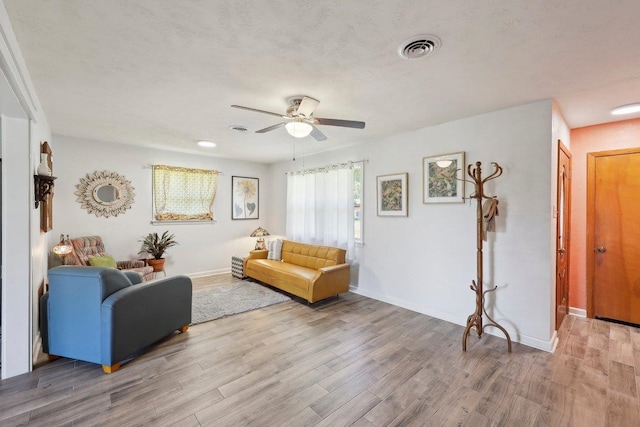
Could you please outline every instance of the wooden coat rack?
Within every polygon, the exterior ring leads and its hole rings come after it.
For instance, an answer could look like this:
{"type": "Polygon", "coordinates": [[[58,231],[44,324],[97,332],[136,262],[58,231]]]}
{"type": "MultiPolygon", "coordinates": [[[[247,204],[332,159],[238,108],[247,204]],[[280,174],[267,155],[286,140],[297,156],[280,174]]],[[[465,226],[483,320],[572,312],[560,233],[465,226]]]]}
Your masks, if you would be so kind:
{"type": "Polygon", "coordinates": [[[471,178],[475,185],[475,191],[469,198],[477,200],[477,276],[476,281],[473,281],[469,288],[476,293],[476,308],[474,313],[468,317],[467,322],[462,341],[462,349],[466,352],[466,346],[467,338],[472,327],[474,327],[480,340],[486,326],[494,326],[500,330],[505,334],[508,345],[508,352],[511,352],[511,340],[507,331],[490,317],[484,306],[485,293],[496,291],[497,287],[483,291],[483,239],[484,233],[483,202],[486,199],[492,199],[496,197],[487,196],[484,192],[484,185],[489,181],[499,177],[502,173],[502,168],[496,163],[492,162],[495,171],[482,180],[481,162],[476,162],[475,167],[471,164],[467,166],[467,173],[471,178]],[[489,323],[483,324],[483,314],[487,317],[489,323]]]}

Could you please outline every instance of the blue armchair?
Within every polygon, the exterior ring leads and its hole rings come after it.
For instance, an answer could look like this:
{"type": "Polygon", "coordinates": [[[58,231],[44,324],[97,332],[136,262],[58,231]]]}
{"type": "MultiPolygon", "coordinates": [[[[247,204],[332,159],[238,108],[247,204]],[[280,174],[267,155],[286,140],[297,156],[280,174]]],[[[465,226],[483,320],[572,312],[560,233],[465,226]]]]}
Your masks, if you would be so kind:
{"type": "Polygon", "coordinates": [[[119,369],[121,362],[176,330],[185,332],[191,322],[192,294],[191,280],[186,276],[175,276],[142,283],[139,274],[109,268],[60,266],[49,270],[49,291],[41,298],[41,330],[44,352],[52,356],[61,356],[101,364],[107,374],[119,369]]]}

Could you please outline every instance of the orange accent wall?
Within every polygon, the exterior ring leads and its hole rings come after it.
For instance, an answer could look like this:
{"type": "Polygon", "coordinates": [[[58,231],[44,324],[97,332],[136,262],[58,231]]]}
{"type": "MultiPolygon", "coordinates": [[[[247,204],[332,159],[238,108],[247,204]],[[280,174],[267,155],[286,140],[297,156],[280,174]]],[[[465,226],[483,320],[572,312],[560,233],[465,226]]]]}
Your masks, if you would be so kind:
{"type": "Polygon", "coordinates": [[[587,168],[587,153],[629,148],[640,147],[640,119],[628,120],[574,129],[571,131],[570,144],[570,150],[572,154],[572,191],[571,236],[570,277],[570,306],[586,310],[586,257],[587,251],[593,248],[586,248],[586,204],[587,184],[586,180],[587,168]]]}

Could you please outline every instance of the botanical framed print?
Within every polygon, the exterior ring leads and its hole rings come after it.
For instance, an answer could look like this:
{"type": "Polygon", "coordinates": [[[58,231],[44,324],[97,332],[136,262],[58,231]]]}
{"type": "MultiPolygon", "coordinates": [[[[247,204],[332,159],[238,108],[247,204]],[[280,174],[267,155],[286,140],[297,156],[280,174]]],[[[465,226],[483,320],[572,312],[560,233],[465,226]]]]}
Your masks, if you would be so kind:
{"type": "Polygon", "coordinates": [[[259,219],[259,179],[255,178],[236,176],[232,176],[232,220],[259,219]]]}
{"type": "Polygon", "coordinates": [[[423,203],[464,203],[464,192],[465,152],[452,153],[423,158],[423,203]]]}
{"type": "Polygon", "coordinates": [[[377,216],[408,216],[408,173],[395,174],[379,176],[377,178],[377,216]]]}

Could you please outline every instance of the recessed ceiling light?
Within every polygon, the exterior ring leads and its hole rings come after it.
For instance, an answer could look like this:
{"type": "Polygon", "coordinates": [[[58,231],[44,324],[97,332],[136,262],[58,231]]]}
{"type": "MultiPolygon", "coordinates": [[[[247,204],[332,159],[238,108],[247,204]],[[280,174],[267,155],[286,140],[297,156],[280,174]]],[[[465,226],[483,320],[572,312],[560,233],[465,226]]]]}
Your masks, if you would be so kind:
{"type": "Polygon", "coordinates": [[[611,110],[611,114],[616,115],[622,115],[635,113],[640,112],[640,103],[635,103],[633,104],[629,104],[620,106],[615,108],[611,110]]]}
{"type": "Polygon", "coordinates": [[[197,144],[202,147],[211,148],[216,147],[217,144],[215,142],[200,140],[202,141],[198,141],[197,144]]]}

